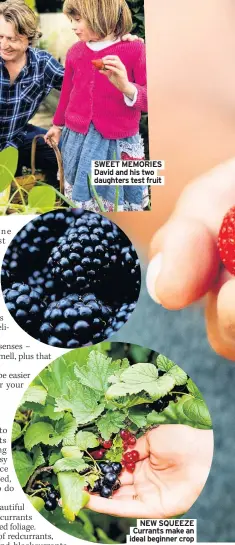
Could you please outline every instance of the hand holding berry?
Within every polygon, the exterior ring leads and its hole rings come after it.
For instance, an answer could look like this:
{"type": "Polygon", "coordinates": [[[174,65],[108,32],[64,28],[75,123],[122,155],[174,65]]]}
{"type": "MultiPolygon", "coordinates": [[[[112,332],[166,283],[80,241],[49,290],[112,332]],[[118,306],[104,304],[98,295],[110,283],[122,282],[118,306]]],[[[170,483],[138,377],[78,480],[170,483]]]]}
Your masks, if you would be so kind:
{"type": "MultiPolygon", "coordinates": [[[[136,441],[135,449],[129,451],[124,454],[124,460],[125,468],[118,477],[122,486],[112,494],[112,501],[108,499],[111,495],[111,485],[106,484],[110,470],[107,464],[101,463],[104,480],[101,484],[103,490],[101,496],[91,495],[87,508],[98,512],[115,516],[141,518],[161,518],[174,516],[186,512],[198,497],[206,481],[212,460],[213,448],[213,431],[201,430],[181,425],[164,425],[151,430],[136,441]],[[138,461],[133,461],[136,456],[138,461]]],[[[111,467],[114,473],[115,468],[111,467]]]]}
{"type": "Polygon", "coordinates": [[[129,82],[126,68],[118,56],[114,55],[107,55],[102,59],[106,69],[100,70],[100,72],[105,75],[114,86],[131,99],[133,99],[135,94],[136,88],[133,83],[129,82]]]}
{"type": "Polygon", "coordinates": [[[154,236],[150,250],[152,259],[150,263],[147,275],[147,285],[149,293],[156,302],[160,302],[165,308],[173,310],[181,309],[191,304],[207,294],[206,305],[206,322],[208,339],[214,350],[224,357],[235,360],[235,309],[234,305],[235,287],[235,279],[224,268],[220,259],[217,245],[219,232],[224,216],[235,203],[235,160],[233,159],[197,179],[186,187],[179,200],[172,216],[168,221],[154,236]]]}

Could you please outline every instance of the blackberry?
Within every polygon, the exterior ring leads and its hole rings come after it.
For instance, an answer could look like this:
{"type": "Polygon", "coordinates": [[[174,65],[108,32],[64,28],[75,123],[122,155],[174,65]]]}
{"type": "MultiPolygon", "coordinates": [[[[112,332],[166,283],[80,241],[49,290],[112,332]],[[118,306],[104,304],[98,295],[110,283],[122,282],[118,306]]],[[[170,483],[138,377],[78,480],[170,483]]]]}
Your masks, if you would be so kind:
{"type": "Polygon", "coordinates": [[[59,278],[63,280],[68,287],[75,286],[81,293],[87,290],[92,286],[93,290],[99,283],[101,293],[105,293],[105,286],[100,285],[102,281],[106,278],[109,271],[113,265],[117,261],[119,248],[118,239],[118,228],[108,220],[97,214],[85,214],[76,220],[74,227],[69,228],[62,237],[59,238],[57,245],[53,247],[48,263],[55,278],[59,278]]]}
{"type": "Polygon", "coordinates": [[[132,313],[136,306],[136,303],[124,303],[121,307],[117,309],[115,316],[110,319],[108,328],[105,330],[105,334],[107,337],[111,336],[114,332],[118,331],[126,322],[130,317],[132,313]]]}
{"type": "Polygon", "coordinates": [[[57,301],[50,303],[44,313],[44,320],[39,331],[40,339],[50,345],[59,347],[74,348],[82,346],[92,342],[96,342],[98,333],[99,339],[102,340],[106,337],[104,333],[108,320],[110,317],[111,310],[95,298],[90,299],[87,293],[84,298],[76,294],[70,294],[57,301]]]}
{"type": "Polygon", "coordinates": [[[14,319],[25,331],[35,336],[37,332],[43,317],[43,310],[44,306],[41,300],[40,294],[29,286],[22,283],[13,283],[11,288],[7,288],[3,293],[6,306],[14,319]]]}

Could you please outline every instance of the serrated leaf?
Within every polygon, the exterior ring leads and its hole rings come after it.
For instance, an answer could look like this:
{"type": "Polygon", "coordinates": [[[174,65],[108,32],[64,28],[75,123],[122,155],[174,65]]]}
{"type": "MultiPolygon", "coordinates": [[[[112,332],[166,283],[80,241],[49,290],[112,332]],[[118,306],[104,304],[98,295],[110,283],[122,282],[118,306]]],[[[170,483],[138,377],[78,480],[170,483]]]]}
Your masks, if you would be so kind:
{"type": "Polygon", "coordinates": [[[31,387],[30,385],[24,394],[23,397],[21,401],[21,405],[22,405],[26,402],[30,402],[37,403],[43,405],[45,405],[45,403],[47,395],[47,391],[43,386],[37,385],[32,385],[31,387]]]}
{"type": "Polygon", "coordinates": [[[43,499],[41,497],[37,496],[30,496],[26,494],[26,496],[29,500],[30,502],[33,506],[38,512],[42,511],[42,510],[44,507],[45,503],[43,499]]]}
{"type": "Polygon", "coordinates": [[[12,432],[12,436],[11,438],[12,442],[19,438],[22,434],[21,426],[18,423],[14,422],[13,421],[12,432]]]}
{"type": "Polygon", "coordinates": [[[123,427],[123,423],[125,420],[126,416],[125,414],[118,411],[114,412],[112,411],[108,411],[104,416],[100,417],[97,423],[97,427],[103,439],[108,440],[111,436],[111,435],[115,433],[115,434],[119,432],[119,430],[123,427]]]}
{"type": "Polygon", "coordinates": [[[64,457],[66,458],[79,459],[83,457],[83,452],[76,446],[65,446],[67,447],[62,447],[61,452],[63,456],[64,457]]]}
{"type": "Polygon", "coordinates": [[[8,147],[0,152],[0,193],[4,191],[11,183],[15,174],[17,168],[19,152],[15,147],[8,147]]]}
{"type": "Polygon", "coordinates": [[[190,377],[187,382],[187,386],[188,390],[193,396],[194,397],[203,400],[203,397],[200,391],[196,385],[192,380],[190,377]]]}
{"type": "Polygon", "coordinates": [[[174,381],[175,381],[175,385],[182,385],[186,384],[188,378],[186,373],[177,365],[174,365],[167,373],[167,375],[173,377],[174,381]]]}
{"type": "Polygon", "coordinates": [[[51,186],[47,185],[49,186],[38,187],[34,187],[29,191],[28,198],[28,207],[39,211],[45,212],[45,211],[53,209],[55,204],[56,198],[56,194],[55,189],[51,186]]]}
{"type": "Polygon", "coordinates": [[[58,434],[63,441],[63,445],[73,445],[75,440],[75,434],[77,427],[76,421],[74,417],[70,414],[65,414],[62,420],[61,418],[55,425],[55,430],[56,434],[58,434]]]}
{"type": "Polygon", "coordinates": [[[53,426],[51,424],[43,422],[39,422],[29,426],[25,434],[24,439],[25,448],[30,451],[34,446],[40,443],[47,444],[47,445],[52,444],[57,444],[60,442],[60,438],[58,441],[52,442],[51,441],[55,434],[53,426]]]}
{"type": "MultiPolygon", "coordinates": [[[[106,399],[114,399],[120,397],[124,397],[128,394],[135,394],[138,389],[139,392],[139,386],[124,383],[120,382],[115,383],[117,384],[112,384],[108,389],[106,392],[106,399]]],[[[116,381],[116,376],[115,379],[116,381]]]]}
{"type": "Polygon", "coordinates": [[[75,458],[77,459],[69,458],[62,458],[59,460],[57,460],[53,467],[53,471],[56,473],[64,471],[73,471],[73,470],[78,472],[90,466],[88,464],[84,462],[84,460],[80,458],[81,459],[75,458]]]}
{"type": "Polygon", "coordinates": [[[27,401],[24,405],[25,408],[33,411],[35,415],[37,415],[43,418],[47,417],[55,421],[59,420],[64,417],[65,412],[55,412],[55,405],[48,402],[48,398],[46,401],[46,405],[42,405],[34,403],[28,402],[27,401]]]}
{"type": "Polygon", "coordinates": [[[190,399],[187,395],[182,397],[183,403],[182,407],[183,411],[187,418],[199,427],[204,426],[208,428],[212,428],[212,423],[209,411],[204,401],[200,399],[192,398],[190,399]]]}
{"type": "Polygon", "coordinates": [[[34,450],[33,460],[29,454],[22,451],[14,451],[12,454],[13,458],[13,462],[16,473],[21,486],[24,487],[27,483],[29,479],[34,472],[38,466],[43,465],[45,461],[40,448],[34,450]]]}
{"type": "Polygon", "coordinates": [[[159,354],[156,361],[157,365],[157,367],[161,370],[166,372],[170,370],[175,364],[170,360],[163,355],[161,354],[159,354]]]}
{"type": "Polygon", "coordinates": [[[31,459],[30,455],[22,451],[14,451],[13,454],[13,462],[16,473],[21,487],[24,487],[27,483],[34,470],[33,467],[32,459],[31,459]]]}
{"type": "Polygon", "coordinates": [[[48,393],[48,395],[54,399],[66,394],[70,391],[67,386],[71,380],[75,379],[74,369],[73,371],[74,366],[68,366],[70,353],[67,353],[65,359],[63,356],[58,358],[51,364],[40,373],[39,377],[41,382],[46,389],[48,393]]]}
{"type": "Polygon", "coordinates": [[[98,473],[90,473],[89,475],[85,475],[86,484],[89,484],[93,489],[95,482],[99,479],[99,475],[96,474],[98,473]]]}
{"type": "Polygon", "coordinates": [[[123,442],[121,437],[119,436],[121,435],[116,435],[114,438],[113,443],[111,447],[105,454],[105,459],[114,462],[121,462],[124,450],[123,449],[123,442]]]}
{"type": "Polygon", "coordinates": [[[79,431],[76,435],[76,444],[79,448],[82,451],[99,446],[99,441],[94,433],[89,432],[85,431],[79,431]]]}
{"type": "Polygon", "coordinates": [[[61,459],[62,458],[61,451],[57,452],[52,452],[49,458],[49,465],[51,466],[55,464],[57,460],[61,459]]]}
{"type": "Polygon", "coordinates": [[[108,379],[112,371],[110,371],[111,358],[110,358],[103,354],[94,350],[89,353],[87,362],[75,367],[74,371],[81,384],[95,390],[97,390],[102,393],[106,391],[108,383],[108,379]]]}
{"type": "Polygon", "coordinates": [[[89,500],[89,494],[84,491],[85,481],[84,477],[72,472],[62,472],[58,474],[58,479],[59,485],[62,501],[62,507],[63,513],[66,518],[71,521],[75,521],[75,516],[78,515],[82,507],[84,507],[89,500]]]}
{"type": "Polygon", "coordinates": [[[139,408],[131,408],[129,411],[128,416],[129,420],[135,424],[140,429],[145,427],[147,423],[147,417],[148,411],[145,412],[139,408]]]}
{"type": "Polygon", "coordinates": [[[100,395],[90,388],[86,387],[79,383],[74,381],[68,383],[69,394],[65,396],[56,399],[56,403],[57,407],[56,410],[60,411],[65,410],[70,410],[73,414],[76,419],[77,424],[84,424],[89,422],[97,418],[103,411],[105,407],[104,403],[98,404],[98,402],[100,395]]]}

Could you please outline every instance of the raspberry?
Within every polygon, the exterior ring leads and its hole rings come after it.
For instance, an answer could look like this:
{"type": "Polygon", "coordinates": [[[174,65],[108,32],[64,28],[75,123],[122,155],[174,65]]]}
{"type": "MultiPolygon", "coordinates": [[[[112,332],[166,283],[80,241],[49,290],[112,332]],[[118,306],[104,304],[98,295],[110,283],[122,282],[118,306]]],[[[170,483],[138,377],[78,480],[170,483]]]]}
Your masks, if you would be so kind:
{"type": "Polygon", "coordinates": [[[235,275],[235,206],[233,206],[227,213],[223,219],[222,224],[220,228],[218,239],[218,248],[221,259],[226,269],[233,275],[235,275]]]}

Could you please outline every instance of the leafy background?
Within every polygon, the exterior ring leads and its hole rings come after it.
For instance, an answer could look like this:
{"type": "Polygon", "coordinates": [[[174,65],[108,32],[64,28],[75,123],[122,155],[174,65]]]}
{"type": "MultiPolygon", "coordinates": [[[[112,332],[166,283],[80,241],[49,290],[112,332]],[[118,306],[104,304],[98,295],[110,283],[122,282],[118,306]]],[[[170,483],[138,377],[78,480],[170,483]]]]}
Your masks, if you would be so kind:
{"type": "MultiPolygon", "coordinates": [[[[66,494],[67,482],[72,478],[79,480],[83,479],[76,473],[68,473],[69,466],[84,464],[84,461],[71,459],[71,450],[77,447],[65,446],[71,444],[71,438],[77,430],[77,421],[84,423],[92,420],[91,412],[97,410],[97,390],[105,389],[109,394],[108,399],[112,399],[112,388],[115,387],[115,403],[120,400],[120,406],[115,413],[116,417],[121,411],[121,406],[129,407],[129,416],[134,423],[136,417],[138,421],[137,430],[142,422],[142,426],[160,423],[182,423],[205,429],[211,428],[211,422],[209,413],[201,395],[195,384],[189,379],[184,371],[168,359],[151,350],[135,345],[116,343],[103,343],[99,345],[69,352],[56,360],[53,364],[43,370],[26,391],[21,404],[17,411],[13,428],[13,458],[18,478],[22,487],[29,486],[28,480],[39,466],[44,466],[45,453],[50,465],[54,464],[58,468],[61,493],[63,498],[63,486],[66,494]],[[177,390],[187,382],[188,396],[182,395],[177,404],[172,401],[161,413],[151,410],[151,406],[140,414],[130,404],[134,398],[138,398],[138,393],[151,390],[154,380],[168,393],[175,385],[177,390]],[[89,407],[80,402],[80,391],[73,392],[69,391],[69,381],[76,377],[80,379],[79,388],[82,384],[88,390],[92,387],[94,408],[89,402],[89,407]],[[138,372],[135,376],[135,393],[120,398],[119,387],[133,389],[132,378],[138,367],[138,372]],[[107,389],[107,376],[103,371],[107,357],[112,356],[112,367],[108,382],[112,384],[107,389]],[[162,377],[148,377],[148,372],[155,375],[157,357],[157,367],[165,373],[162,377]],[[142,382],[142,374],[138,379],[138,374],[143,370],[146,378],[144,388],[142,382]],[[67,457],[62,458],[59,445],[63,438],[63,446],[62,450],[67,457]],[[54,411],[55,398],[57,398],[57,412],[54,411]],[[62,411],[71,407],[72,414],[62,411]],[[67,472],[61,469],[61,464],[66,468],[67,472]],[[117,363],[116,358],[121,358],[121,363],[117,363]],[[121,376],[118,369],[122,369],[121,376]],[[167,377],[169,382],[167,387],[167,377]]],[[[134,525],[136,521],[128,519],[120,519],[92,513],[88,511],[81,511],[68,522],[63,516],[61,509],[56,509],[54,513],[48,513],[43,508],[41,512],[50,522],[69,534],[94,542],[111,543],[120,543],[125,542],[130,525],[134,525]]],[[[114,431],[113,426],[117,426],[116,434],[123,424],[116,419],[111,422],[102,415],[97,424],[103,437],[110,436],[114,431]]],[[[92,433],[85,435],[83,431],[78,433],[84,437],[84,441],[94,441],[92,433]]],[[[66,504],[67,511],[72,507],[66,504]]],[[[163,395],[161,390],[157,398],[163,395]]]]}

